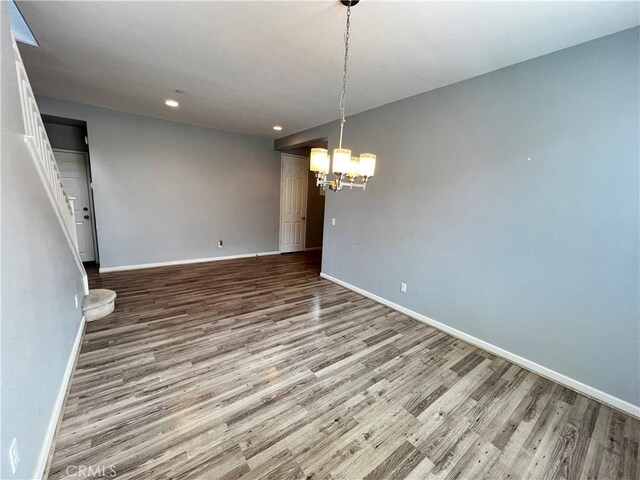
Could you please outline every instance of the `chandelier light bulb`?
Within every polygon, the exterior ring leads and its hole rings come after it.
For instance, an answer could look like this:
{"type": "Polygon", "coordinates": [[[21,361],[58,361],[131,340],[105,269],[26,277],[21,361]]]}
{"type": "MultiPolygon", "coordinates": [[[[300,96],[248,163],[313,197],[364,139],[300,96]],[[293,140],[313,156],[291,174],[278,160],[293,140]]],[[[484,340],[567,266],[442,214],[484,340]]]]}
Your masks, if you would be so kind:
{"type": "Polygon", "coordinates": [[[312,148],[310,156],[310,170],[317,173],[321,174],[325,174],[329,173],[329,169],[330,159],[328,154],[328,150],[323,148],[312,148]]]}
{"type": "Polygon", "coordinates": [[[373,177],[375,172],[376,162],[376,155],[368,153],[364,153],[360,155],[359,167],[360,175],[366,178],[373,177]]]}
{"type": "Polygon", "coordinates": [[[353,179],[361,175],[360,170],[360,161],[359,157],[353,156],[352,155],[350,163],[349,168],[346,173],[347,173],[348,178],[353,179]]]}
{"type": "Polygon", "coordinates": [[[351,149],[346,149],[339,148],[334,150],[333,159],[333,173],[343,174],[349,171],[351,162],[351,149]]]}

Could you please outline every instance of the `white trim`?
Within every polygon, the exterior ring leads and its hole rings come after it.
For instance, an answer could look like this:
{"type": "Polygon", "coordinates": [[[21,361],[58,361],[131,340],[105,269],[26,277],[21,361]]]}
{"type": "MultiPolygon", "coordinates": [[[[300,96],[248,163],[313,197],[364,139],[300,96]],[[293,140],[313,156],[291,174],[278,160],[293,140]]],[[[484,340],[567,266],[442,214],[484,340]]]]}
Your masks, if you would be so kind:
{"type": "Polygon", "coordinates": [[[322,250],[322,247],[309,247],[305,248],[305,251],[317,251],[322,250]]]}
{"type": "Polygon", "coordinates": [[[104,273],[122,271],[160,267],[176,265],[199,263],[218,261],[237,259],[256,257],[260,256],[279,255],[280,251],[266,251],[268,252],[263,252],[244,254],[225,256],[214,257],[194,259],[171,261],[153,263],[128,265],[122,266],[99,268],[99,273],[104,273]]]}
{"type": "Polygon", "coordinates": [[[475,346],[496,355],[548,379],[626,413],[640,420],[640,407],[597,389],[565,375],[538,364],[525,358],[451,327],[376,295],[331,276],[321,272],[319,276],[362,295],[408,316],[438,329],[475,346]]]}
{"type": "Polygon", "coordinates": [[[73,373],[82,342],[86,321],[84,316],[82,316],[74,344],[68,360],[66,369],[50,419],[46,434],[36,466],[33,476],[34,479],[41,479],[45,472],[52,444],[62,412],[67,392],[73,373]]]}

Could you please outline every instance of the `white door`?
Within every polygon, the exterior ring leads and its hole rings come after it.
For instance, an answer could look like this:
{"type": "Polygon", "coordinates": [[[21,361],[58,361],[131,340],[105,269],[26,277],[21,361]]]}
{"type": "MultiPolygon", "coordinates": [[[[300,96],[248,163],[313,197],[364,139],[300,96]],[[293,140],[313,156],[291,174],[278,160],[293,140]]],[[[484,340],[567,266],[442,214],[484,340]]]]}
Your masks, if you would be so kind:
{"type": "Polygon", "coordinates": [[[288,252],[303,251],[305,246],[307,195],[309,159],[307,158],[283,154],[282,159],[280,215],[280,252],[288,252]]]}
{"type": "Polygon", "coordinates": [[[92,215],[89,193],[89,184],[87,168],[87,161],[85,153],[68,151],[54,150],[54,154],[62,177],[63,187],[66,193],[71,196],[76,197],[75,204],[75,216],[79,253],[82,261],[95,261],[95,254],[92,215]]]}

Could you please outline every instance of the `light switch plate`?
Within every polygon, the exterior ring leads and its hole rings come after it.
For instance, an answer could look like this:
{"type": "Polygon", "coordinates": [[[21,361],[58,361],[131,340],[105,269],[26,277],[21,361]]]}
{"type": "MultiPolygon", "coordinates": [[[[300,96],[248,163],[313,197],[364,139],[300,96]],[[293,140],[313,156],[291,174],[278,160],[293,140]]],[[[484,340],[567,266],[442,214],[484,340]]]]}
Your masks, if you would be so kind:
{"type": "Polygon", "coordinates": [[[406,293],[407,289],[407,284],[405,283],[401,283],[401,287],[400,289],[402,293],[406,293]]]}

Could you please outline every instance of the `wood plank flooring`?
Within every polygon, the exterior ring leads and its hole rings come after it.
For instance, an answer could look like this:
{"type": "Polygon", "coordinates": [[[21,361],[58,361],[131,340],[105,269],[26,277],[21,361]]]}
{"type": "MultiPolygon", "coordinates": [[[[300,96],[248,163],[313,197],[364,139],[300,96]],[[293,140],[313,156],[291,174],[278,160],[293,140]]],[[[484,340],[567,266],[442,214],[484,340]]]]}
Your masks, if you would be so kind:
{"type": "Polygon", "coordinates": [[[115,289],[118,295],[113,315],[88,325],[58,435],[49,478],[202,479],[534,479],[638,479],[639,421],[318,277],[320,256],[314,252],[105,274],[91,273],[91,286],[115,289]]]}

